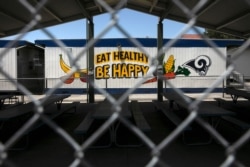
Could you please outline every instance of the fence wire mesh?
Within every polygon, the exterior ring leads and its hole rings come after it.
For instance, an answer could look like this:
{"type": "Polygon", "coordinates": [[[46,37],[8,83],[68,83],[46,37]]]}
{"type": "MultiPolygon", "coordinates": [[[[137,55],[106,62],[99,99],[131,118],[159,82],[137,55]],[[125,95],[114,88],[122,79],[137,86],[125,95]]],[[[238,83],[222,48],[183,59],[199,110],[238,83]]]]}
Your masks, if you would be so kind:
{"type": "MultiPolygon", "coordinates": [[[[215,43],[208,39],[199,29],[195,27],[196,22],[197,12],[206,5],[206,0],[201,0],[196,4],[194,8],[190,9],[178,0],[173,0],[172,3],[182,10],[186,15],[189,20],[185,26],[174,39],[167,43],[154,55],[149,54],[140,43],[129,34],[126,29],[119,24],[119,10],[126,4],[126,0],[122,0],[114,7],[109,6],[104,0],[95,0],[110,16],[110,21],[96,37],[90,40],[78,55],[73,55],[69,52],[63,42],[58,39],[50,32],[39,24],[41,17],[39,13],[42,7],[46,4],[46,0],[40,0],[35,7],[25,0],[18,1],[29,11],[32,18],[28,24],[22,29],[16,39],[8,43],[8,45],[0,54],[0,63],[17,41],[21,40],[26,34],[35,27],[39,27],[41,31],[56,43],[68,56],[72,65],[72,70],[69,76],[79,69],[78,60],[87,54],[89,48],[94,46],[94,44],[106,34],[110,29],[115,28],[119,31],[142,52],[149,56],[150,70],[144,78],[140,78],[134,86],[126,90],[121,97],[117,99],[110,94],[104,89],[99,87],[96,83],[90,82],[96,91],[106,96],[108,100],[112,105],[113,114],[94,133],[80,144],[65,130],[44,114],[45,112],[43,105],[47,98],[38,101],[35,97],[27,88],[15,81],[8,72],[4,70],[2,62],[0,68],[0,74],[4,76],[26,96],[34,105],[33,115],[27,119],[24,125],[23,125],[5,141],[0,141],[0,165],[9,164],[8,159],[9,149],[17,142],[39,121],[41,121],[48,125],[57,135],[64,139],[67,143],[74,151],[74,159],[69,166],[89,166],[88,161],[85,157],[86,150],[106,131],[118,120],[122,124],[127,127],[142,140],[145,145],[150,149],[151,155],[146,166],[167,166],[168,162],[161,158],[161,152],[180,136],[183,131],[194,122],[204,128],[224,149],[226,154],[225,159],[221,162],[220,166],[245,166],[237,158],[237,153],[240,148],[245,146],[250,137],[250,130],[246,131],[237,141],[231,143],[225,138],[210,124],[199,116],[198,112],[201,102],[209,96],[217,86],[221,84],[235,69],[234,60],[240,57],[242,53],[250,46],[250,39],[246,40],[242,46],[237,51],[232,54],[232,59],[228,60],[227,55],[218,50],[215,43]],[[128,96],[138,89],[147,78],[152,75],[159,65],[158,59],[177,42],[183,34],[187,33],[190,29],[199,34],[208,45],[212,47],[218,56],[225,61],[230,62],[225,71],[218,76],[217,78],[199,97],[192,101],[184,96],[184,92],[176,87],[170,81],[165,80],[166,85],[182,97],[184,101],[188,104],[189,115],[168,135],[159,143],[156,143],[128,120],[121,115],[121,106],[128,96]]],[[[63,86],[62,82],[58,81],[53,88],[47,92],[48,97],[54,93],[59,88],[63,86]]],[[[158,77],[162,78],[161,74],[159,72],[158,77]]]]}

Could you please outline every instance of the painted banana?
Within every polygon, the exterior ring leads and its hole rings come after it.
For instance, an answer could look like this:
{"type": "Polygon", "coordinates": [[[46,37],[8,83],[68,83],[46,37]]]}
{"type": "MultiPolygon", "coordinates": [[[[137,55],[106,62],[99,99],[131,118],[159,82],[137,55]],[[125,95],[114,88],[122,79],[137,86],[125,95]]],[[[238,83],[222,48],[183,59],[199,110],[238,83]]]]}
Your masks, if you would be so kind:
{"type": "Polygon", "coordinates": [[[65,62],[62,57],[62,54],[58,55],[60,56],[60,66],[62,70],[66,73],[69,73],[71,69],[71,67],[65,63],[65,62]]]}
{"type": "MultiPolygon", "coordinates": [[[[66,73],[69,73],[71,70],[71,68],[68,64],[67,65],[63,59],[61,54],[59,55],[60,57],[60,66],[62,70],[66,73]]],[[[87,69],[81,69],[77,70],[74,74],[75,78],[80,78],[81,74],[87,74],[88,70],[87,72],[87,69]]]]}
{"type": "MultiPolygon", "coordinates": [[[[74,80],[74,78],[81,78],[79,79],[83,82],[87,82],[87,76],[88,72],[87,69],[80,69],[76,71],[76,73],[75,71],[71,77],[61,77],[61,79],[65,82],[63,83],[69,84],[73,82],[74,80]]],[[[71,71],[71,67],[67,64],[65,62],[62,57],[62,54],[58,55],[60,56],[60,66],[62,70],[66,73],[69,73],[71,71]]]]}

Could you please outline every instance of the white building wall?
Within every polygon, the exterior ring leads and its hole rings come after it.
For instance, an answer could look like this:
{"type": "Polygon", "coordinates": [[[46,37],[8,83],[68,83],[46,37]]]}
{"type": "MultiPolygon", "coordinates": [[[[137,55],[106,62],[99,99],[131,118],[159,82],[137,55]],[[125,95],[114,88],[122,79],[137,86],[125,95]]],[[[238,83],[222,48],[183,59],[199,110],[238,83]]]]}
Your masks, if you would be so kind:
{"type": "MultiPolygon", "coordinates": [[[[226,61],[219,56],[212,48],[208,47],[174,47],[166,50],[164,62],[170,55],[174,55],[175,61],[175,68],[177,69],[178,66],[182,66],[184,63],[201,55],[207,55],[211,60],[211,64],[205,76],[201,76],[193,70],[189,69],[191,73],[189,76],[177,75],[175,79],[169,80],[174,86],[181,88],[190,88],[209,87],[215,81],[217,77],[225,71],[226,67],[226,61]]],[[[45,50],[45,78],[47,78],[47,87],[52,88],[56,83],[60,82],[60,77],[66,75],[60,68],[59,58],[59,54],[62,54],[65,62],[69,64],[69,60],[63,50],[57,47],[46,47],[45,50]]],[[[138,82],[138,78],[130,78],[114,79],[110,78],[108,79],[96,79],[95,82],[96,86],[102,88],[129,88],[133,87],[138,82]]],[[[68,84],[63,84],[60,88],[86,88],[87,84],[75,79],[74,83],[68,84]]],[[[95,55],[102,53],[109,52],[117,51],[119,49],[116,47],[96,47],[94,50],[95,55]]],[[[157,47],[145,47],[146,52],[151,56],[156,56],[157,52],[157,47]]],[[[80,68],[87,68],[87,61],[86,54],[80,58],[79,63],[80,68]]],[[[82,47],[71,47],[72,53],[75,58],[78,54],[82,52],[84,48],[82,47]]],[[[157,82],[152,83],[144,84],[138,88],[157,88],[157,82]]],[[[142,52],[138,48],[130,47],[123,47],[122,50],[127,51],[131,51],[142,52]]],[[[226,47],[222,47],[217,49],[226,56],[226,47]]],[[[110,66],[112,63],[110,61],[110,66]]],[[[223,85],[221,83],[220,87],[223,85]]]]}
{"type": "MultiPolygon", "coordinates": [[[[246,79],[250,79],[250,72],[249,68],[250,58],[250,48],[247,48],[245,51],[238,56],[237,57],[234,62],[235,66],[235,70],[240,73],[243,74],[246,79]]],[[[230,55],[231,54],[237,50],[238,49],[232,49],[234,50],[229,50],[228,54],[230,55]]]]}
{"type": "MultiPolygon", "coordinates": [[[[17,67],[16,54],[16,50],[15,48],[11,48],[0,60],[1,61],[0,66],[1,64],[1,69],[8,74],[12,79],[13,77],[13,82],[16,82],[17,74],[17,67]]],[[[11,83],[5,76],[0,73],[0,90],[3,91],[16,90],[16,86],[11,83]]],[[[0,48],[0,53],[2,52],[7,48],[0,48]]]]}

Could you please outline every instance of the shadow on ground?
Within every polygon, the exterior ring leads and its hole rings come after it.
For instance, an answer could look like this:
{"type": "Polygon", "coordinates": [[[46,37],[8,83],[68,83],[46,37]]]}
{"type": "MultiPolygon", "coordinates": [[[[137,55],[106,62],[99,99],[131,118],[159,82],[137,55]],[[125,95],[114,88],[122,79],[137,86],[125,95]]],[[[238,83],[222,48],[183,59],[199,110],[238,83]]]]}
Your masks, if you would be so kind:
{"type": "MultiPolygon", "coordinates": [[[[29,146],[23,150],[12,150],[8,151],[8,157],[4,165],[6,166],[33,167],[64,167],[68,166],[73,162],[75,153],[71,146],[51,129],[46,126],[44,126],[29,134],[29,146]]],[[[180,136],[163,149],[160,156],[162,164],[155,165],[158,166],[188,167],[212,167],[219,166],[226,158],[224,148],[214,140],[211,144],[205,145],[190,146],[183,143],[181,136],[180,136]]],[[[99,149],[93,148],[88,149],[85,153],[86,162],[91,166],[99,166],[104,167],[108,166],[127,167],[134,167],[145,166],[151,159],[151,150],[146,146],[133,148],[125,147],[113,147],[99,149]]],[[[159,144],[175,128],[167,118],[158,111],[157,112],[152,102],[141,102],[140,105],[144,115],[152,129],[149,137],[155,144],[159,144]]],[[[78,142],[82,141],[73,132],[74,130],[88,112],[94,109],[94,105],[82,103],[77,107],[77,112],[73,113],[63,114],[55,120],[57,124],[61,126],[65,130],[78,142]]],[[[235,140],[239,134],[239,131],[235,130],[231,131],[233,127],[223,122],[218,128],[218,131],[230,140],[235,140]]],[[[237,155],[238,160],[246,166],[250,166],[249,152],[250,153],[249,143],[246,143],[239,151],[237,155]]],[[[245,110],[249,110],[249,104],[242,104],[240,109],[245,110]]],[[[239,108],[230,106],[231,103],[224,106],[231,108],[237,112],[239,108]]],[[[63,104],[64,108],[68,104],[63,104]]],[[[127,132],[122,135],[127,136],[127,132]]],[[[203,135],[202,131],[199,135],[203,135]]]]}

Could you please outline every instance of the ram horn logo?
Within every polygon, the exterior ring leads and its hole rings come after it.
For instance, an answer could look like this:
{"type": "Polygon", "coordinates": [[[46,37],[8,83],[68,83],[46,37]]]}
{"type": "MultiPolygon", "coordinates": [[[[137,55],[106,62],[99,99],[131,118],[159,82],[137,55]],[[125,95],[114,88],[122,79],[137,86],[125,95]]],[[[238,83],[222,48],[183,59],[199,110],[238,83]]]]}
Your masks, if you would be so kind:
{"type": "Polygon", "coordinates": [[[190,68],[197,72],[200,76],[204,76],[206,75],[208,70],[211,65],[211,60],[208,56],[204,55],[200,55],[200,56],[185,63],[182,65],[188,68],[190,68]]]}

